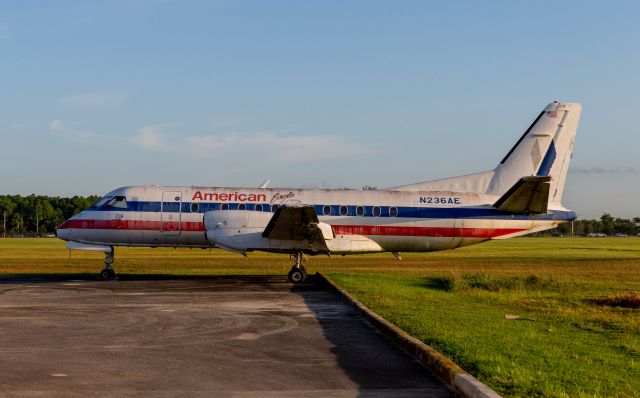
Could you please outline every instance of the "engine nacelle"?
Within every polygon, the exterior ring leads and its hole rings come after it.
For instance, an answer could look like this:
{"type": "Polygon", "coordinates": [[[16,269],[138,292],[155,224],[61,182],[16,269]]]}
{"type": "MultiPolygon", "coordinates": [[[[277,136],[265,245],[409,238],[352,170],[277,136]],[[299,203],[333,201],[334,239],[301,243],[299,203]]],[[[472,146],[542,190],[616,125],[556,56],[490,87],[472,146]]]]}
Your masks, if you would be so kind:
{"type": "Polygon", "coordinates": [[[217,210],[204,213],[204,223],[206,231],[206,238],[217,246],[227,250],[243,252],[252,249],[268,249],[270,245],[269,239],[262,237],[262,233],[266,227],[273,215],[272,213],[255,211],[235,210],[217,210]]]}
{"type": "MultiPolygon", "coordinates": [[[[206,231],[206,238],[217,247],[230,251],[243,252],[258,250],[277,252],[290,252],[298,250],[309,251],[314,249],[308,240],[287,240],[267,238],[262,235],[274,214],[269,212],[238,210],[217,210],[204,213],[204,223],[206,231]]],[[[324,223],[318,223],[317,226],[320,230],[325,241],[332,241],[334,237],[331,226],[324,223]]]]}

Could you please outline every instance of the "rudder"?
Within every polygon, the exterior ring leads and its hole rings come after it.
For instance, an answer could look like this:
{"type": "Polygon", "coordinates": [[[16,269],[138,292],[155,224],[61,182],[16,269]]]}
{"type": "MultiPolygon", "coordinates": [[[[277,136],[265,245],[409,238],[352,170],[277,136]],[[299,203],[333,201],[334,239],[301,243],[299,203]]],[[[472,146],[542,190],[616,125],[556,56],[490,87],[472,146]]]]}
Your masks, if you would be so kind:
{"type": "Polygon", "coordinates": [[[502,195],[524,176],[551,176],[549,195],[549,203],[561,205],[561,201],[570,160],[572,155],[574,142],[581,112],[581,103],[565,103],[553,102],[542,111],[494,171],[495,175],[490,182],[487,193],[495,195],[502,195]]]}

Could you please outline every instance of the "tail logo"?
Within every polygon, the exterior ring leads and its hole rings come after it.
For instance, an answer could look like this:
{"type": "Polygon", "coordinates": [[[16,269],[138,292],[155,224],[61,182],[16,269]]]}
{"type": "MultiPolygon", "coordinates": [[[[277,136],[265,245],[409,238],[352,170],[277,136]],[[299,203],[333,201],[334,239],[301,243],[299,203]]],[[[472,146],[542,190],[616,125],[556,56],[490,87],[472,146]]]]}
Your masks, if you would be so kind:
{"type": "Polygon", "coordinates": [[[540,163],[541,157],[541,152],[539,144],[539,140],[535,140],[535,142],[531,150],[532,169],[533,167],[534,171],[537,168],[540,163]]]}
{"type": "Polygon", "coordinates": [[[539,176],[547,176],[549,175],[554,162],[556,158],[557,154],[555,147],[554,141],[552,140],[538,171],[536,175],[539,176]]]}

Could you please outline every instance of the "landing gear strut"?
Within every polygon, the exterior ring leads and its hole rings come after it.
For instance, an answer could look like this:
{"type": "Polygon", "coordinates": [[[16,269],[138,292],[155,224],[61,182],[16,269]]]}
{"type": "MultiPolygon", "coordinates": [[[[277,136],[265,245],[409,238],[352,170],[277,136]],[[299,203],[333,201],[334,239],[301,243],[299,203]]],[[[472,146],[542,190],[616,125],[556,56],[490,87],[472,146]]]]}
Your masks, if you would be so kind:
{"type": "Polygon", "coordinates": [[[303,254],[301,251],[294,254],[295,262],[290,271],[288,275],[289,282],[296,284],[297,283],[303,283],[308,278],[308,274],[306,270],[302,264],[302,258],[303,254]]]}
{"type": "Polygon", "coordinates": [[[115,271],[112,266],[114,262],[114,250],[112,246],[110,251],[105,253],[105,268],[101,271],[99,275],[100,279],[106,280],[111,279],[115,279],[116,275],[115,271]]]}

